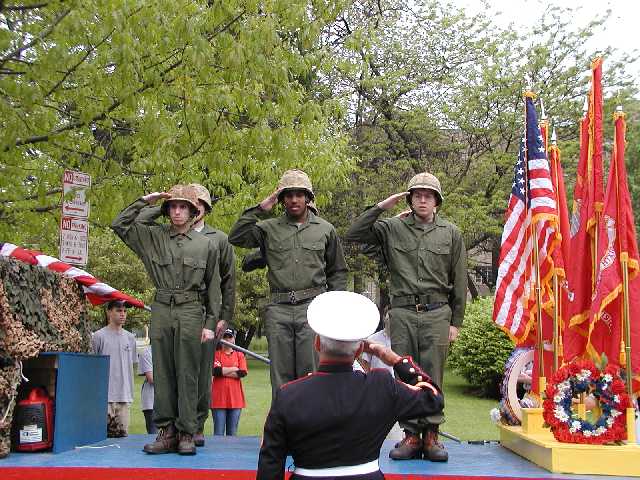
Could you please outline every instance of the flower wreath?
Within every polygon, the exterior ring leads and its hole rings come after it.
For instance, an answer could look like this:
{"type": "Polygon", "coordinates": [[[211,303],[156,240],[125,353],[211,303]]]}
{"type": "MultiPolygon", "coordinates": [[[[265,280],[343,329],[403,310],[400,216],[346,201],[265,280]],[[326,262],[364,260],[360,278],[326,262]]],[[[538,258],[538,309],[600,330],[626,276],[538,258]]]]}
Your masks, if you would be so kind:
{"type": "Polygon", "coordinates": [[[610,443],[627,439],[625,411],[631,404],[618,368],[609,364],[603,371],[598,370],[592,361],[578,361],[560,368],[554,375],[552,381],[546,388],[546,398],[543,403],[543,418],[550,427],[557,441],[569,443],[598,444],[610,443]],[[602,413],[595,423],[584,420],[571,410],[573,397],[583,393],[593,394],[600,403],[602,413]]]}

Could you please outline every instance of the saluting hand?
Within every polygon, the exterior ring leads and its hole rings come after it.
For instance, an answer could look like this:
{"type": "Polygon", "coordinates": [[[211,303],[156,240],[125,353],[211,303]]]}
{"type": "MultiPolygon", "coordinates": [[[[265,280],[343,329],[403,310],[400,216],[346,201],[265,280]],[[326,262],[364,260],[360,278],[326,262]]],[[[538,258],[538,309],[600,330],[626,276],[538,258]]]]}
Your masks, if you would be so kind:
{"type": "Polygon", "coordinates": [[[278,188],[273,192],[261,202],[260,203],[260,208],[265,211],[270,211],[273,207],[273,206],[277,204],[278,200],[278,196],[281,192],[283,188],[278,188]]]}
{"type": "Polygon", "coordinates": [[[380,209],[388,210],[394,207],[403,199],[410,193],[406,191],[398,193],[392,195],[377,204],[380,209]]]}
{"type": "Polygon", "coordinates": [[[142,197],[142,199],[148,203],[149,205],[153,205],[160,199],[166,199],[171,198],[170,194],[166,192],[153,192],[142,197]]]}
{"type": "Polygon", "coordinates": [[[389,348],[381,344],[373,343],[367,342],[369,341],[364,341],[364,352],[369,353],[377,357],[386,364],[390,366],[394,365],[401,360],[401,357],[389,348]]]}

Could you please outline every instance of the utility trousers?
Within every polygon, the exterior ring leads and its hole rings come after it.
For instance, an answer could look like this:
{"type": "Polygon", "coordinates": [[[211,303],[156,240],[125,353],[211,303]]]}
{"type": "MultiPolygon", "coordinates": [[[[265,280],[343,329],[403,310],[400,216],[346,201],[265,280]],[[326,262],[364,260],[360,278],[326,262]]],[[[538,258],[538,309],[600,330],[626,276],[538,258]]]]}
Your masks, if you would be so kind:
{"type": "Polygon", "coordinates": [[[273,398],[281,385],[306,375],[315,371],[318,363],[317,353],[314,348],[315,333],[309,326],[307,320],[307,309],[311,299],[295,304],[270,304],[266,307],[265,316],[265,326],[270,362],[270,374],[273,398]]]}
{"type": "MultiPolygon", "coordinates": [[[[414,360],[432,379],[441,389],[443,385],[443,376],[449,345],[448,337],[451,318],[451,310],[448,304],[437,309],[429,311],[416,311],[415,307],[408,306],[391,308],[390,313],[390,334],[392,350],[402,356],[410,355],[414,360]]],[[[429,424],[434,425],[442,424],[445,420],[443,412],[437,414],[400,423],[401,428],[418,434],[425,430],[429,424]]]]}
{"type": "Polygon", "coordinates": [[[168,304],[155,301],[152,307],[152,317],[150,327],[150,337],[153,354],[153,367],[155,394],[153,419],[157,427],[162,428],[174,423],[178,431],[195,435],[197,428],[198,385],[202,352],[201,336],[205,321],[204,309],[201,301],[194,301],[177,305],[172,301],[168,304]]]}

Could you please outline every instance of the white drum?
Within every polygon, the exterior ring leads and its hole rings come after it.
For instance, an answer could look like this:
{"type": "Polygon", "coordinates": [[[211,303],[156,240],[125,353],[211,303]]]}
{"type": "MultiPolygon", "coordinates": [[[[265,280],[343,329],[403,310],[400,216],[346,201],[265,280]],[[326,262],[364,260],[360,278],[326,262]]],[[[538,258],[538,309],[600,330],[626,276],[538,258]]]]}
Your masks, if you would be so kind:
{"type": "Polygon", "coordinates": [[[534,348],[524,347],[526,348],[516,348],[510,356],[505,365],[505,371],[501,386],[501,394],[500,411],[504,422],[510,425],[517,425],[521,424],[522,418],[522,410],[521,401],[517,394],[518,379],[521,372],[525,369],[528,364],[533,362],[534,358],[534,348]]]}

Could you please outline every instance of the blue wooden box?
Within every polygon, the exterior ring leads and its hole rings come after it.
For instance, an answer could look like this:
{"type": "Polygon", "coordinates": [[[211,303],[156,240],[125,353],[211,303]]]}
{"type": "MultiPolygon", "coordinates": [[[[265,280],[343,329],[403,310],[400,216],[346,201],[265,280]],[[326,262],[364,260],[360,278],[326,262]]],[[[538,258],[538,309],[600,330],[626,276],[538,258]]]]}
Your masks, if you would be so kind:
{"type": "Polygon", "coordinates": [[[42,352],[38,357],[24,361],[23,373],[30,381],[21,387],[28,388],[44,385],[55,401],[53,451],[55,453],[71,450],[78,446],[90,444],[106,439],[107,427],[108,384],[109,374],[109,357],[104,355],[64,352],[42,352]]]}

